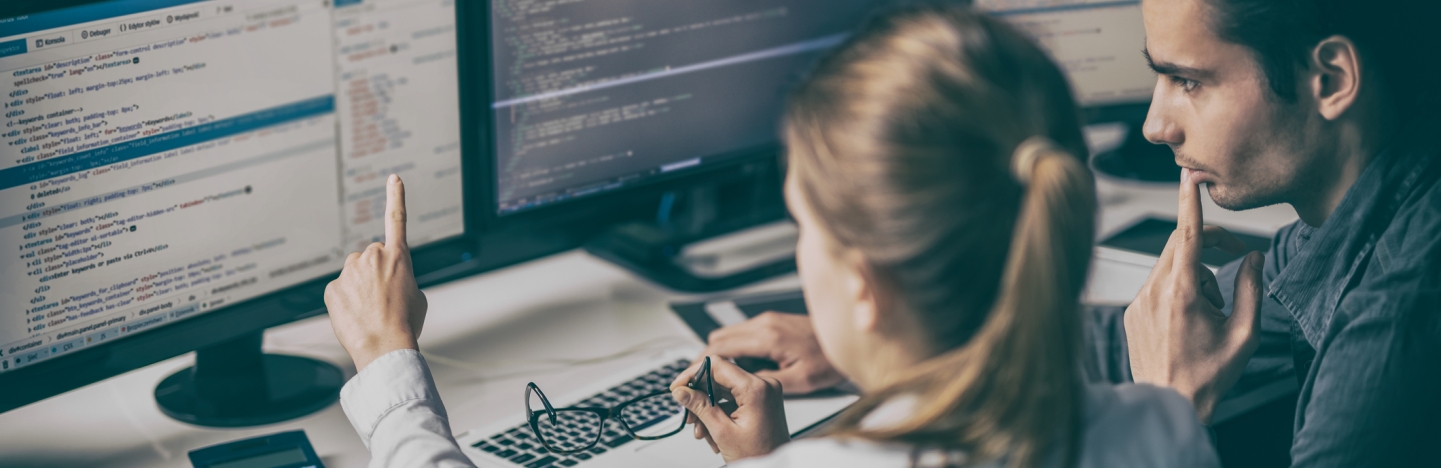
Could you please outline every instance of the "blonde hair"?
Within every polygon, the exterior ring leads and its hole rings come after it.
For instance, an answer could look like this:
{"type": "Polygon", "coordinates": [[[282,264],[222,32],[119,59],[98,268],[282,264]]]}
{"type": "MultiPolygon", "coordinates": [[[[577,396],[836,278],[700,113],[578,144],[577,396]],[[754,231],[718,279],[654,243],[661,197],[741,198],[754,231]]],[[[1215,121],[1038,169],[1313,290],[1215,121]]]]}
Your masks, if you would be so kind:
{"type": "Polygon", "coordinates": [[[929,5],[908,7],[877,18],[824,61],[792,95],[785,118],[789,166],[807,203],[841,248],[857,250],[882,286],[925,328],[939,355],[909,370],[891,386],[868,395],[840,417],[834,434],[913,443],[916,447],[965,450],[970,461],[1007,460],[1012,467],[1034,466],[1055,447],[1068,463],[1077,458],[1083,386],[1079,372],[1080,339],[1078,301],[1087,274],[1094,233],[1095,199],[1092,177],[1076,155],[1085,154],[1079,116],[1064,76],[1034,43],[1001,22],[962,7],[929,5]],[[861,427],[862,419],[879,405],[898,395],[915,395],[917,403],[909,420],[884,428],[861,427]]]}

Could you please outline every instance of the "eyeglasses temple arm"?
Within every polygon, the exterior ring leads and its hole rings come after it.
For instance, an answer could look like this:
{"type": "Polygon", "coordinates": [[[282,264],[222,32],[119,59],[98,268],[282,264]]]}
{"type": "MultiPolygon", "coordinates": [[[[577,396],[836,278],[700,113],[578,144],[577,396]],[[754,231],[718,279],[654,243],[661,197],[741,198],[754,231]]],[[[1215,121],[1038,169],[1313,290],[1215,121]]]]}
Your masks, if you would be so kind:
{"type": "MultiPolygon", "coordinates": [[[[532,391],[539,395],[541,401],[547,412],[549,418],[552,425],[557,425],[557,419],[556,412],[546,396],[535,383],[532,382],[527,385],[525,398],[528,411],[530,408],[530,395],[532,391]]],[[[527,419],[529,419],[530,414],[527,414],[527,419]]]]}

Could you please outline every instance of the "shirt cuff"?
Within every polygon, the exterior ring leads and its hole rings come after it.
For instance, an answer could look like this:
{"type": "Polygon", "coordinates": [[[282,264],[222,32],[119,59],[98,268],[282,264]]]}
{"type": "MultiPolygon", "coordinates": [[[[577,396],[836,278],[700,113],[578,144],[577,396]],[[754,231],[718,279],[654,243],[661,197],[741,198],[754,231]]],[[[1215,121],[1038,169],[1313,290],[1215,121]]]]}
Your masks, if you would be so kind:
{"type": "MultiPolygon", "coordinates": [[[[348,381],[341,390],[340,397],[342,408],[367,448],[378,424],[391,411],[407,402],[418,401],[440,403],[440,398],[425,360],[417,350],[403,349],[390,352],[374,360],[364,369],[348,381]]],[[[443,406],[432,403],[434,408],[442,418],[446,417],[443,406]]]]}

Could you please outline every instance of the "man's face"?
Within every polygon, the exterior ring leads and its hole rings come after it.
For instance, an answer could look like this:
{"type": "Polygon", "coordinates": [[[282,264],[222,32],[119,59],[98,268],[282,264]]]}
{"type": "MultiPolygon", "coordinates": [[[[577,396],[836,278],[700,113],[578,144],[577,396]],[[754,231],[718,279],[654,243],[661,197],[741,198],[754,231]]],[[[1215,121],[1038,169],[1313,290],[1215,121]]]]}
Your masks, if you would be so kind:
{"type": "Polygon", "coordinates": [[[1284,103],[1271,89],[1259,63],[1249,48],[1222,40],[1212,29],[1212,12],[1206,0],[1144,0],[1143,7],[1147,54],[1159,76],[1143,133],[1152,143],[1167,144],[1175,151],[1177,165],[1197,171],[1215,203],[1230,210],[1242,210],[1291,201],[1314,158],[1306,143],[1314,126],[1307,116],[1308,90],[1299,87],[1297,103],[1284,103]]]}

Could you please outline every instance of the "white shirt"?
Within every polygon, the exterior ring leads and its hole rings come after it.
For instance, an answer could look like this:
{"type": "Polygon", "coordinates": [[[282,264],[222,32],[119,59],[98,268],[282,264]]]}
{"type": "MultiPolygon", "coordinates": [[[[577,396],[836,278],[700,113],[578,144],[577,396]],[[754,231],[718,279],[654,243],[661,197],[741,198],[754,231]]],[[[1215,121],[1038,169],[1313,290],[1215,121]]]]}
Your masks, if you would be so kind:
{"type": "Polygon", "coordinates": [[[475,467],[464,454],[452,435],[446,412],[424,358],[416,350],[397,350],[377,358],[349,381],[341,390],[341,404],[348,418],[371,453],[370,467],[475,467]]]}
{"type": "MultiPolygon", "coordinates": [[[[415,350],[398,350],[379,357],[346,384],[341,392],[341,405],[372,456],[370,467],[474,467],[453,438],[445,410],[423,357],[415,350]]],[[[1079,468],[1104,467],[1208,468],[1220,466],[1206,431],[1197,419],[1189,403],[1172,390],[1146,385],[1096,385],[1087,387],[1086,412],[1079,468]]],[[[730,466],[737,468],[822,467],[862,466],[907,468],[912,466],[912,447],[902,444],[822,438],[792,441],[767,457],[739,461],[730,466]]],[[[879,407],[866,421],[882,423],[904,416],[910,408],[905,400],[879,407]]]]}

